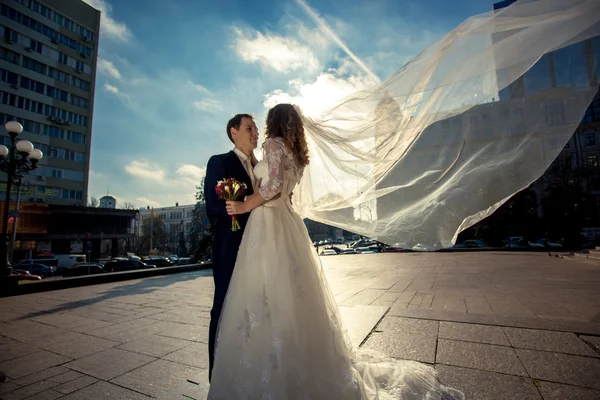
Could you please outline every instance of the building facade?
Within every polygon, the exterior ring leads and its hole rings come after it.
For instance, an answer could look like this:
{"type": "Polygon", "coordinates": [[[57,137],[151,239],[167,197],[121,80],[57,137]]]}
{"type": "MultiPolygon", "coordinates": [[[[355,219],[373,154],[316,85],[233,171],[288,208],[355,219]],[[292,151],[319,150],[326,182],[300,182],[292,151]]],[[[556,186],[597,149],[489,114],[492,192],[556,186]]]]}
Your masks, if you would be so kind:
{"type": "MultiPolygon", "coordinates": [[[[189,236],[192,229],[193,210],[196,204],[182,205],[177,204],[174,206],[163,207],[150,209],[144,208],[140,209],[138,220],[136,224],[136,231],[139,238],[143,237],[145,233],[143,228],[146,219],[149,219],[153,214],[155,217],[155,222],[159,217],[163,227],[154,230],[162,233],[161,237],[154,238],[153,247],[160,252],[176,252],[179,247],[182,237],[188,248],[189,236]]],[[[208,227],[208,219],[205,222],[208,227]]]]}
{"type": "Polygon", "coordinates": [[[108,196],[103,196],[99,201],[99,207],[102,208],[108,208],[115,209],[116,207],[117,202],[115,198],[111,196],[107,195],[108,196]]]}
{"type": "MultiPolygon", "coordinates": [[[[45,154],[38,168],[25,177],[26,183],[21,194],[22,201],[35,202],[63,205],[86,205],[88,183],[96,69],[98,50],[98,38],[100,23],[100,12],[80,0],[0,0],[0,143],[6,145],[10,141],[3,125],[8,121],[15,120],[21,123],[24,129],[17,139],[29,140],[45,154]]],[[[4,197],[6,177],[4,173],[0,178],[0,197],[4,197]]]]}

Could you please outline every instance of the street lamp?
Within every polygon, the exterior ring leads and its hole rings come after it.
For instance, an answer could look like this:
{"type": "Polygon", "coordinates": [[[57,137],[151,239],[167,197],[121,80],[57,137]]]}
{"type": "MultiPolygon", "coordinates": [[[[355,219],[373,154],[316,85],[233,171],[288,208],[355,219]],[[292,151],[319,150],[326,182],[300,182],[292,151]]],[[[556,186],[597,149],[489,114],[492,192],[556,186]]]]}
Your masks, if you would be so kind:
{"type": "Polygon", "coordinates": [[[42,159],[43,154],[39,149],[35,149],[33,145],[30,141],[24,140],[16,141],[17,136],[22,132],[23,128],[21,124],[16,121],[9,121],[4,125],[11,139],[10,148],[0,144],[0,170],[7,174],[6,189],[6,196],[4,206],[2,233],[0,240],[0,279],[6,284],[17,284],[19,281],[11,277],[12,269],[8,261],[8,238],[7,233],[9,213],[9,208],[12,185],[19,185],[24,174],[37,168],[38,161],[42,159]]]}
{"type": "Polygon", "coordinates": [[[150,256],[152,251],[153,245],[153,228],[154,216],[153,207],[147,206],[147,209],[150,210],[151,214],[150,215],[150,235],[149,250],[149,254],[150,256]]]}

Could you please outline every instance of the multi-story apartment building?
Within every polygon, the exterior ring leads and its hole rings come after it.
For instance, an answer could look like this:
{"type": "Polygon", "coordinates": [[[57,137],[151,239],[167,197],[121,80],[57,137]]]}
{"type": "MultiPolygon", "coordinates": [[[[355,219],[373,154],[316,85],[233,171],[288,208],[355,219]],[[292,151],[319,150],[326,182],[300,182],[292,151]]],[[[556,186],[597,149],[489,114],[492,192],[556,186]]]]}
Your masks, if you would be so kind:
{"type": "MultiPolygon", "coordinates": [[[[80,0],[0,0],[0,143],[5,145],[10,141],[3,125],[8,121],[15,120],[21,123],[24,129],[17,139],[29,140],[45,154],[38,168],[25,178],[28,184],[23,187],[20,201],[68,205],[80,204],[85,205],[87,196],[92,128],[93,106],[100,20],[100,12],[80,0]]],[[[4,199],[6,175],[0,176],[0,198],[4,199]]]]}

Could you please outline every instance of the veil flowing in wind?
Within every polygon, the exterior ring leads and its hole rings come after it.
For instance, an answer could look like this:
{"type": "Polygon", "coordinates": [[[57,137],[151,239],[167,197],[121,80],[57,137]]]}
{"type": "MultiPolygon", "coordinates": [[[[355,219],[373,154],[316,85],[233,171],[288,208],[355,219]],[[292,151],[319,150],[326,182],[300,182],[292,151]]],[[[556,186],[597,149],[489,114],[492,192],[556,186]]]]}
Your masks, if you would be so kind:
{"type": "Polygon", "coordinates": [[[400,243],[409,248],[418,244],[429,250],[452,246],[460,232],[490,215],[512,196],[542,176],[577,128],[588,106],[598,92],[600,41],[600,0],[520,0],[506,8],[471,17],[422,52],[382,83],[349,96],[320,116],[302,116],[312,159],[294,196],[295,207],[303,217],[345,229],[389,244],[400,243]]]}

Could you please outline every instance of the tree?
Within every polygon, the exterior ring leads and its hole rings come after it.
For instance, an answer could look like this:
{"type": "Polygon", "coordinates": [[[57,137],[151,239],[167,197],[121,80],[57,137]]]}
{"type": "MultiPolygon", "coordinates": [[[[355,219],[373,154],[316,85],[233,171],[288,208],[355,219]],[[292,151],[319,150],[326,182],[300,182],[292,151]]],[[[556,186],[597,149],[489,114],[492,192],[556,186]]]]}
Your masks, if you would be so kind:
{"type": "Polygon", "coordinates": [[[571,168],[561,167],[560,163],[555,162],[551,168],[553,173],[548,175],[544,180],[546,195],[543,202],[545,228],[549,239],[564,239],[564,245],[568,248],[579,248],[584,240],[581,233],[585,224],[597,222],[597,217],[599,212],[598,205],[590,189],[592,180],[595,176],[595,170],[589,167],[571,168]]]}
{"type": "Polygon", "coordinates": [[[149,248],[150,244],[150,234],[152,231],[152,244],[154,248],[158,248],[161,243],[162,245],[165,241],[165,229],[163,221],[160,214],[150,214],[145,217],[142,222],[142,242],[138,251],[144,253],[149,253],[151,249],[149,248]]]}
{"type": "Polygon", "coordinates": [[[135,210],[136,208],[134,204],[130,202],[125,202],[122,207],[122,209],[127,210],[135,210]]]}
{"type": "Polygon", "coordinates": [[[99,201],[97,197],[92,196],[89,201],[88,203],[88,207],[92,207],[97,208],[99,205],[99,201]]]}
{"type": "Polygon", "coordinates": [[[214,227],[208,220],[206,213],[206,207],[204,199],[204,181],[202,180],[199,186],[196,187],[197,191],[195,196],[196,198],[196,203],[192,213],[191,229],[189,233],[188,240],[190,247],[189,249],[192,255],[199,261],[205,260],[211,258],[214,227]]]}
{"type": "Polygon", "coordinates": [[[512,236],[524,236],[526,240],[534,240],[542,236],[543,232],[538,215],[538,201],[537,196],[531,185],[523,190],[515,194],[491,215],[468,229],[460,233],[457,243],[470,239],[482,239],[492,246],[503,246],[503,241],[512,236]]]}

